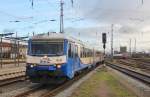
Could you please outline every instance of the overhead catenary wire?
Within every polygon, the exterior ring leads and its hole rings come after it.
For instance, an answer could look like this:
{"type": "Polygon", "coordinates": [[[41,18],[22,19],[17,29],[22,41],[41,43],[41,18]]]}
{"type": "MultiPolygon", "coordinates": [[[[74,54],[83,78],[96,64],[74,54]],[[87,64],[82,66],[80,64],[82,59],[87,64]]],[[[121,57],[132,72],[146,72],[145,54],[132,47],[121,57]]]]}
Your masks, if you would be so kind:
{"type": "Polygon", "coordinates": [[[30,16],[26,16],[28,17],[22,16],[17,16],[10,13],[5,12],[0,10],[0,14],[2,14],[7,16],[12,17],[16,19],[27,20],[28,19],[32,19],[34,17],[30,16]]]}
{"type": "MultiPolygon", "coordinates": [[[[64,1],[62,0],[60,0],[60,33],[64,33],[64,11],[63,13],[64,10],[63,9],[64,1]]],[[[33,8],[34,4],[34,0],[30,0],[32,8],[33,8]]],[[[74,0],[71,0],[72,8],[74,4],[74,0]]],[[[48,3],[49,3],[49,2],[48,1],[48,3]]]]}

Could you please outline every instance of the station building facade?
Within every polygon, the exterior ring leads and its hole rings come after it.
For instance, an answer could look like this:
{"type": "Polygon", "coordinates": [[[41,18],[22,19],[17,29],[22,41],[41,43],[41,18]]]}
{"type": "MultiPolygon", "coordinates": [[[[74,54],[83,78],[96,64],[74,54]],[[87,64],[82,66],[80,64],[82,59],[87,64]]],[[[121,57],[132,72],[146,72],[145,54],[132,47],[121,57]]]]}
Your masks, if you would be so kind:
{"type": "Polygon", "coordinates": [[[27,50],[27,42],[23,41],[12,40],[8,39],[2,39],[2,43],[0,40],[0,53],[1,53],[0,57],[2,57],[4,59],[9,59],[20,58],[24,59],[22,58],[26,58],[27,50]]]}

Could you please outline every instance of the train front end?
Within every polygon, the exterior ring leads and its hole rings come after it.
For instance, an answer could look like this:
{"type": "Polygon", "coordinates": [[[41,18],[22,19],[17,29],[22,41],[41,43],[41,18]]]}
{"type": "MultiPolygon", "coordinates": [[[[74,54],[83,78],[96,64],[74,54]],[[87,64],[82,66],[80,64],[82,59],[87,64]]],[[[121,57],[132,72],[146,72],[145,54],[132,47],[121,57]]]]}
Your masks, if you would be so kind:
{"type": "Polygon", "coordinates": [[[65,39],[47,39],[43,38],[45,39],[30,39],[28,43],[28,49],[27,62],[26,73],[30,80],[34,83],[61,83],[61,81],[64,81],[66,77],[65,78],[65,74],[66,64],[65,66],[67,59],[66,52],[66,44],[65,39]]]}

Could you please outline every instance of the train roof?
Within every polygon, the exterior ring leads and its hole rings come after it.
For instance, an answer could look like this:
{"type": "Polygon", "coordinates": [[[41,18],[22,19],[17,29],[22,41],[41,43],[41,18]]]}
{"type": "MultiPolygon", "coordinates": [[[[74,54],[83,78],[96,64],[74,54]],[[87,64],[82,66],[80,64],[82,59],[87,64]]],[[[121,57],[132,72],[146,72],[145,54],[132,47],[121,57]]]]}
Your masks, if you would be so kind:
{"type": "Polygon", "coordinates": [[[66,35],[59,33],[44,33],[42,34],[38,34],[32,37],[31,39],[36,40],[37,39],[42,40],[47,39],[45,40],[50,39],[67,39],[66,35]]]}
{"type": "Polygon", "coordinates": [[[63,39],[61,40],[66,39],[73,42],[77,42],[81,44],[84,43],[82,41],[78,40],[73,37],[69,36],[65,34],[59,33],[43,33],[45,34],[40,34],[36,35],[31,38],[33,40],[46,40],[59,39],[63,39]]]}
{"type": "Polygon", "coordinates": [[[44,34],[39,34],[32,37],[31,40],[50,40],[48,39],[52,40],[55,39],[53,40],[58,39],[63,39],[61,40],[65,39],[69,40],[69,41],[77,43],[86,47],[90,49],[93,49],[95,47],[92,47],[88,44],[80,40],[76,39],[73,37],[69,36],[65,34],[59,33],[42,33],[44,34]]]}
{"type": "MultiPolygon", "coordinates": [[[[62,40],[66,39],[71,42],[77,43],[87,48],[92,49],[94,48],[95,50],[96,48],[93,47],[89,44],[80,40],[76,39],[73,37],[69,36],[65,34],[60,33],[56,33],[50,32],[52,33],[45,33],[36,35],[32,37],[31,36],[31,40],[49,40],[62,39],[62,40]]],[[[97,50],[98,50],[99,49],[97,49],[97,50]]]]}

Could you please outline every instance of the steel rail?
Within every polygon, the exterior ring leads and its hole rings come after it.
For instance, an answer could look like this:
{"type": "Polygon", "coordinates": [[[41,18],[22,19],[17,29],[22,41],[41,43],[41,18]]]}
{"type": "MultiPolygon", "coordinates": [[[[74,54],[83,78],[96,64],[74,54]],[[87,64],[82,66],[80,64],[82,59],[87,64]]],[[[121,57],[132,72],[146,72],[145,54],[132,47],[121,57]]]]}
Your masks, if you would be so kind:
{"type": "Polygon", "coordinates": [[[16,82],[23,81],[29,79],[25,76],[20,76],[16,77],[3,80],[0,81],[0,87],[12,84],[16,82]]]}
{"type": "Polygon", "coordinates": [[[127,65],[133,67],[139,68],[140,69],[149,71],[150,69],[150,64],[145,64],[135,60],[119,60],[118,62],[122,64],[127,65]]]}
{"type": "Polygon", "coordinates": [[[148,75],[143,74],[130,69],[126,68],[122,66],[117,65],[109,62],[106,62],[107,66],[108,66],[121,72],[134,78],[137,79],[146,84],[149,86],[150,86],[150,76],[148,75]]]}
{"type": "Polygon", "coordinates": [[[0,86],[3,86],[11,84],[15,82],[22,81],[27,79],[27,76],[24,74],[22,74],[26,71],[20,71],[22,72],[17,72],[11,73],[0,75],[0,76],[2,79],[0,81],[0,86]],[[9,77],[7,77],[4,76],[8,76],[9,77]],[[2,77],[6,77],[5,78],[4,78],[2,77]]]}
{"type": "Polygon", "coordinates": [[[43,88],[43,86],[41,85],[39,85],[35,87],[30,89],[25,92],[22,93],[15,96],[13,97],[26,97],[34,92],[35,92],[43,88]]]}
{"type": "Polygon", "coordinates": [[[133,59],[133,60],[145,65],[149,66],[150,69],[150,60],[138,59],[133,59]]]}

